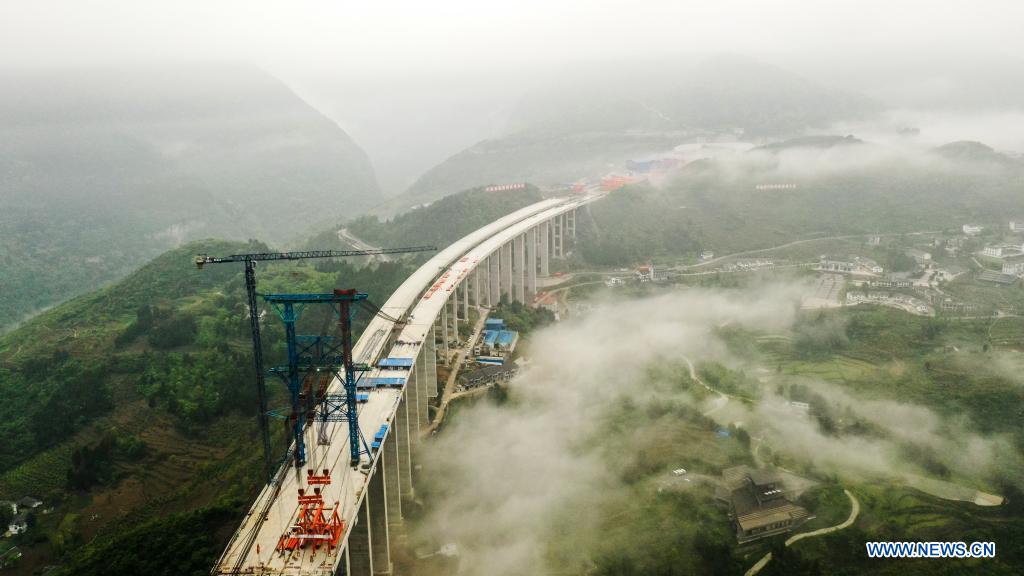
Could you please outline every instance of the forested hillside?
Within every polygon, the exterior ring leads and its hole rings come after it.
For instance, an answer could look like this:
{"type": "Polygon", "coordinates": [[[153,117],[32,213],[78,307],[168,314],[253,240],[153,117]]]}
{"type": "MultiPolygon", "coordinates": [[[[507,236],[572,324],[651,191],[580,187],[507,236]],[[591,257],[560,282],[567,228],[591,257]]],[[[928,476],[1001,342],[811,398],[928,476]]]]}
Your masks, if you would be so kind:
{"type": "Polygon", "coordinates": [[[542,199],[540,191],[535,186],[528,186],[524,189],[499,192],[488,192],[479,187],[448,196],[429,205],[408,211],[388,220],[382,220],[376,216],[365,216],[328,229],[311,238],[306,244],[311,248],[348,248],[349,244],[339,237],[338,229],[343,228],[361,240],[380,247],[421,245],[433,245],[442,248],[465,235],[505,215],[542,199]]]}
{"type": "MultiPolygon", "coordinates": [[[[33,545],[25,544],[27,568],[61,561],[65,574],[108,574],[113,565],[126,572],[142,572],[159,565],[185,573],[208,570],[241,513],[251,502],[260,483],[261,451],[258,439],[249,332],[240,265],[210,265],[199,271],[192,262],[196,253],[223,254],[268,250],[261,242],[201,241],[168,251],[112,286],[61,304],[0,337],[0,500],[32,495],[57,508],[52,515],[38,516],[33,545]],[[197,552],[191,557],[170,557],[155,542],[184,542],[197,552]],[[134,542],[131,552],[123,555],[123,542],[134,542]]],[[[359,238],[383,245],[435,244],[441,247],[496,218],[541,199],[538,189],[498,193],[471,190],[384,222],[369,217],[350,225],[359,238]]],[[[415,258],[359,265],[347,260],[263,265],[258,272],[260,292],[313,292],[352,287],[368,292],[373,302],[382,303],[415,267],[415,258]]],[[[283,360],[283,328],[269,307],[262,322],[268,366],[283,360]]],[[[319,249],[343,247],[334,227],[308,242],[319,249]]],[[[308,311],[299,326],[307,331],[324,330],[325,317],[308,311]]],[[[283,389],[271,380],[272,406],[286,405],[283,389]]],[[[275,443],[283,445],[282,429],[274,422],[275,443]]],[[[360,330],[368,318],[356,317],[356,329],[360,330]]]]}
{"type": "Polygon", "coordinates": [[[955,232],[965,223],[981,223],[999,229],[1024,208],[1024,165],[976,143],[956,143],[933,150],[912,152],[889,149],[852,138],[810,138],[781,143],[739,155],[690,163],[662,188],[640,183],[616,192],[589,207],[590,218],[581,220],[581,257],[600,265],[629,265],[651,257],[669,260],[695,256],[702,250],[713,250],[716,254],[767,247],[807,237],[948,230],[955,232]]]}
{"type": "MultiPolygon", "coordinates": [[[[258,439],[250,341],[240,265],[194,267],[193,258],[199,251],[216,254],[266,250],[264,244],[206,241],[169,251],[114,285],[55,307],[0,338],[0,499],[41,498],[55,512],[38,517],[29,542],[22,542],[26,554],[25,567],[70,561],[71,575],[113,573],[92,561],[99,550],[110,559],[108,544],[131,538],[139,546],[114,564],[136,574],[157,558],[184,572],[211,565],[233,523],[251,501],[259,484],[262,457],[258,439]],[[204,526],[193,557],[167,558],[158,542],[197,538],[195,527],[204,526]]],[[[372,301],[383,302],[412,269],[404,260],[357,267],[345,261],[270,265],[259,268],[260,292],[317,291],[354,287],[369,293],[372,301]]],[[[269,308],[263,320],[268,367],[282,360],[283,328],[269,308]]],[[[306,332],[324,329],[323,317],[310,311],[304,319],[306,332]]],[[[269,380],[273,406],[286,405],[282,386],[269,380]]],[[[272,427],[276,443],[283,446],[283,428],[272,427]]],[[[357,316],[357,329],[368,319],[357,316]]]]}
{"type": "Polygon", "coordinates": [[[103,69],[68,71],[2,72],[0,79],[0,205],[0,291],[6,295],[0,305],[0,329],[53,304],[115,280],[165,250],[193,239],[213,236],[241,240],[258,236],[276,242],[303,236],[311,225],[376,204],[378,189],[367,156],[339,127],[302,101],[277,80],[253,68],[224,66],[201,68],[103,69]]]}

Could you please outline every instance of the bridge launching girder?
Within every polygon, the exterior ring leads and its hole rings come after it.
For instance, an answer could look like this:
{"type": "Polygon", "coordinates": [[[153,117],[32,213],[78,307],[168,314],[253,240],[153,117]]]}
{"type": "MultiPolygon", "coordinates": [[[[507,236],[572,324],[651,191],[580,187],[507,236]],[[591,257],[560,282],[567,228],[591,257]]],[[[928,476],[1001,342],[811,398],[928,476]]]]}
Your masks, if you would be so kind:
{"type": "Polygon", "coordinates": [[[326,441],[325,427],[328,421],[348,421],[351,466],[357,466],[362,454],[369,454],[369,449],[359,430],[357,408],[357,367],[352,356],[352,328],[353,304],[367,300],[368,295],[354,290],[336,290],[332,293],[300,294],[274,294],[262,296],[279,315],[284,323],[287,348],[287,365],[270,370],[285,381],[291,396],[291,439],[294,444],[294,466],[299,469],[306,464],[305,430],[310,415],[317,414],[321,422],[320,440],[326,441]],[[326,304],[332,306],[339,320],[340,339],[323,336],[301,337],[296,335],[296,324],[307,304],[326,304]],[[338,395],[328,395],[326,386],[315,390],[304,384],[311,379],[303,377],[302,372],[332,374],[341,380],[344,392],[338,395]]]}

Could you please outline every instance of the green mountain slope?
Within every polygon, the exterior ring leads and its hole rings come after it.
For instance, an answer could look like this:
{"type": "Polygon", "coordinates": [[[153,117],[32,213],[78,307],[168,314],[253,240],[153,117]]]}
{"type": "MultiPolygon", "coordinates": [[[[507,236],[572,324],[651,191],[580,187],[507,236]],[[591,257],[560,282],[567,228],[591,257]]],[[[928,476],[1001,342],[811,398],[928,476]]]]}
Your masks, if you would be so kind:
{"type": "MultiPolygon", "coordinates": [[[[39,518],[20,570],[61,562],[63,574],[109,574],[113,565],[126,572],[143,572],[158,564],[182,573],[208,570],[237,521],[251,503],[260,484],[262,450],[259,442],[243,279],[239,265],[194,267],[195,253],[224,254],[266,250],[264,244],[206,240],[168,251],[113,285],[53,307],[0,338],[0,500],[32,495],[56,507],[54,513],[39,518]],[[168,560],[159,542],[191,542],[196,554],[168,560]],[[129,554],[122,543],[134,543],[129,554]]],[[[441,247],[484,224],[541,198],[533,187],[500,195],[473,189],[383,223],[373,219],[360,219],[354,229],[371,241],[389,245],[433,243],[441,247]]],[[[379,304],[414,270],[416,259],[411,258],[360,265],[348,260],[263,265],[257,275],[262,293],[327,291],[337,287],[357,287],[379,304]]],[[[268,366],[283,361],[283,328],[268,309],[263,325],[268,366]]],[[[334,227],[308,242],[312,247],[343,247],[334,227]]],[[[299,331],[316,332],[324,327],[324,317],[307,311],[299,331]]],[[[273,407],[287,404],[283,388],[270,380],[273,407]]],[[[284,446],[283,428],[274,425],[274,443],[284,446]]],[[[367,318],[356,317],[357,332],[367,318]]]]}
{"type": "Polygon", "coordinates": [[[0,190],[0,291],[8,295],[0,305],[0,329],[54,303],[115,280],[164,250],[189,240],[212,236],[239,239],[258,237],[280,242],[303,234],[311,224],[368,208],[377,201],[377,184],[367,157],[340,128],[306,104],[278,81],[255,69],[225,66],[203,69],[85,70],[26,73],[4,72],[0,79],[0,190]]]}
{"type": "Polygon", "coordinates": [[[388,220],[382,220],[376,216],[362,216],[345,224],[331,227],[317,234],[307,242],[309,247],[349,249],[352,245],[340,237],[338,231],[343,228],[359,239],[372,245],[384,247],[392,246],[433,245],[441,248],[498,218],[542,199],[541,191],[529,184],[525,189],[500,192],[488,192],[479,187],[448,196],[428,205],[398,215],[388,220]]]}
{"type": "Polygon", "coordinates": [[[851,138],[818,138],[788,141],[740,155],[690,163],[661,189],[641,183],[614,193],[588,208],[591,218],[581,221],[581,256],[593,263],[616,266],[640,263],[652,257],[672,260],[708,249],[720,254],[784,244],[801,238],[843,235],[948,230],[958,232],[962,223],[981,222],[996,230],[1004,229],[1007,219],[1021,210],[1023,163],[973,146],[944,146],[935,150],[911,153],[888,149],[851,138]]]}
{"type": "MultiPolygon", "coordinates": [[[[157,533],[162,537],[131,552],[137,563],[159,558],[159,542],[197,537],[179,532],[190,526],[207,526],[194,556],[174,566],[186,571],[200,565],[208,569],[237,519],[249,505],[259,485],[262,451],[258,440],[249,333],[241,271],[238,265],[207,266],[200,272],[191,261],[197,252],[220,254],[267,249],[264,244],[206,241],[169,251],[112,286],[56,306],[0,338],[0,499],[16,499],[29,495],[43,499],[55,512],[37,517],[37,525],[22,541],[25,571],[56,562],[69,563],[74,574],[109,574],[90,558],[111,543],[157,533]]],[[[261,292],[326,291],[338,287],[355,287],[369,292],[373,301],[382,302],[413,268],[403,260],[359,268],[345,261],[261,266],[258,276],[261,292]]],[[[283,329],[271,310],[263,322],[269,366],[282,360],[283,329]]],[[[272,406],[286,405],[283,387],[270,381],[272,406]]],[[[318,331],[324,326],[321,316],[307,312],[304,331],[318,331]]],[[[283,427],[272,427],[276,445],[284,446],[283,427]]]]}

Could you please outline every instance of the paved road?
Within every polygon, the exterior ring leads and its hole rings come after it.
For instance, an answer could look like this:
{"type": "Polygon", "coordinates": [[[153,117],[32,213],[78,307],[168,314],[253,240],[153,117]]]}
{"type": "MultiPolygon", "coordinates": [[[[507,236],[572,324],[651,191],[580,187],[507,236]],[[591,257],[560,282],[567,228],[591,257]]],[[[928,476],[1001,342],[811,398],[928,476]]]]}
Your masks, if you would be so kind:
{"type": "MultiPolygon", "coordinates": [[[[378,247],[367,243],[355,236],[346,228],[341,228],[337,234],[340,240],[344,241],[351,245],[355,250],[376,250],[378,247]]],[[[393,258],[391,255],[382,254],[373,256],[369,258],[377,258],[383,261],[389,261],[393,258]]]]}
{"type": "MultiPolygon", "coordinates": [[[[744,256],[757,254],[808,243],[833,240],[841,240],[858,238],[862,238],[866,236],[865,234],[853,234],[851,235],[846,235],[812,238],[798,240],[766,248],[742,251],[724,255],[702,262],[688,266],[682,267],[687,269],[698,268],[710,265],[732,257],[744,256]]],[[[916,231],[918,232],[876,234],[883,237],[896,236],[903,234],[910,236],[926,234],[934,234],[941,231],[916,231]]]]}
{"type": "Polygon", "coordinates": [[[716,405],[702,413],[704,416],[708,416],[722,409],[728,404],[729,396],[707,385],[697,374],[694,366],[690,359],[684,356],[683,358],[688,366],[690,378],[711,392],[715,394],[719,395],[719,400],[716,405]]]}
{"type": "MultiPolygon", "coordinates": [[[[859,502],[853,494],[844,488],[844,492],[851,503],[851,511],[849,517],[843,522],[837,525],[805,533],[795,534],[785,541],[785,546],[788,547],[797,542],[803,539],[825,535],[844,529],[852,525],[856,520],[859,514],[860,508],[859,502]]],[[[746,572],[744,576],[753,576],[759,573],[768,563],[773,555],[769,552],[763,557],[746,572]]]]}
{"type": "Polygon", "coordinates": [[[478,307],[480,314],[472,334],[469,339],[456,353],[456,359],[451,368],[448,379],[445,385],[435,418],[428,427],[421,435],[426,436],[432,435],[443,422],[447,408],[451,400],[464,394],[454,394],[455,382],[465,360],[478,336],[482,331],[488,316],[484,308],[478,307]]]}

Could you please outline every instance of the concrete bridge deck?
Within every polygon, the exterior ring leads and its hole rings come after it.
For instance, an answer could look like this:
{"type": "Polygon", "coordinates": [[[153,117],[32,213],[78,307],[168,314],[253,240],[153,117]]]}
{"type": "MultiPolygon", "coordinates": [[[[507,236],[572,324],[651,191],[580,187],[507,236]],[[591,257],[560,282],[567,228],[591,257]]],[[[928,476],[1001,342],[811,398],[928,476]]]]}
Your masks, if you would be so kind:
{"type": "MultiPolygon", "coordinates": [[[[369,444],[383,424],[388,430],[381,444],[354,469],[350,467],[346,423],[329,423],[329,444],[319,444],[316,424],[306,429],[307,469],[330,471],[331,484],[321,488],[326,506],[336,508],[345,525],[341,545],[335,550],[305,548],[286,553],[276,550],[278,541],[296,521],[299,511],[298,490],[306,487],[305,471],[283,464],[273,482],[264,487],[211,574],[281,575],[390,574],[390,531],[402,528],[401,504],[413,496],[413,460],[421,432],[429,426],[428,398],[438,396],[436,340],[447,350],[448,342],[457,339],[457,324],[468,319],[469,306],[495,306],[502,297],[528,303],[536,293],[536,278],[547,275],[549,258],[563,257],[575,229],[576,209],[600,196],[592,194],[540,201],[497,220],[448,246],[413,273],[381,308],[392,317],[407,319],[396,336],[395,324],[381,317],[373,318],[353,349],[356,360],[374,365],[386,357],[412,360],[410,368],[378,368],[364,375],[362,379],[390,378],[400,386],[375,386],[359,409],[360,428],[369,444]]],[[[341,383],[335,379],[330,392],[341,393],[341,383]]]]}

